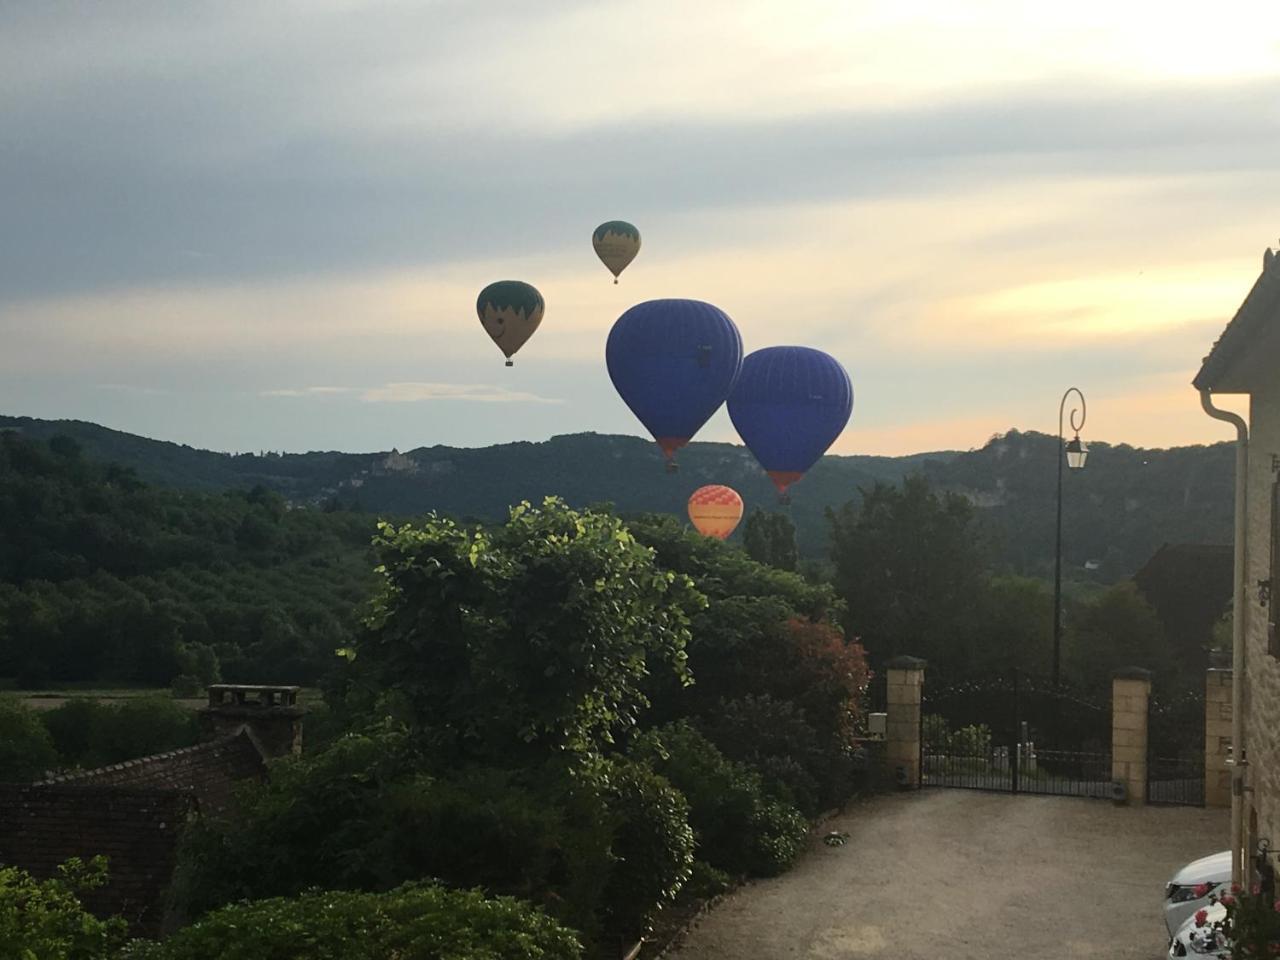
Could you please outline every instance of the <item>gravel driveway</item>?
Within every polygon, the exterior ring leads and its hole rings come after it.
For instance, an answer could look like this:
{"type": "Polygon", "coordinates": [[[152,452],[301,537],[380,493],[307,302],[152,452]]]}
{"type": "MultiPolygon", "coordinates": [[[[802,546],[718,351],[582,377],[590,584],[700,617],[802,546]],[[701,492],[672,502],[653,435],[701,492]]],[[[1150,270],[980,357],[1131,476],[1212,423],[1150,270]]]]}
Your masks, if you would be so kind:
{"type": "Polygon", "coordinates": [[[825,828],[850,832],[848,845],[832,848],[816,840],[797,866],[784,876],[746,886],[715,907],[664,960],[772,960],[776,958],[932,960],[1072,958],[1154,960],[1167,949],[1161,911],[1162,887],[1178,865],[1226,847],[1228,811],[1165,807],[1117,807],[1106,801],[987,793],[966,790],[928,789],[917,793],[884,796],[854,805],[825,828]]]}

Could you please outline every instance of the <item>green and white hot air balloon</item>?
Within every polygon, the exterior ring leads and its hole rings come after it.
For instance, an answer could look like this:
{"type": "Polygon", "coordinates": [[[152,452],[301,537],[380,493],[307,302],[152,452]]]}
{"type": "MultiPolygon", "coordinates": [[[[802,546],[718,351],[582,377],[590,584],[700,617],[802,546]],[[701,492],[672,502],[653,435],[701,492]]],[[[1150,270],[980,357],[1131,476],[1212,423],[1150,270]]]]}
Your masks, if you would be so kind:
{"type": "Polygon", "coordinates": [[[639,231],[633,224],[623,221],[608,221],[598,226],[593,233],[593,246],[597,255],[614,276],[614,284],[618,282],[617,278],[638,254],[641,243],[639,231]]]}
{"type": "Polygon", "coordinates": [[[513,366],[511,358],[535,332],[542,320],[545,307],[544,301],[538,290],[528,283],[512,280],[493,282],[482,290],[478,298],[476,308],[482,326],[507,358],[506,366],[513,366]]]}

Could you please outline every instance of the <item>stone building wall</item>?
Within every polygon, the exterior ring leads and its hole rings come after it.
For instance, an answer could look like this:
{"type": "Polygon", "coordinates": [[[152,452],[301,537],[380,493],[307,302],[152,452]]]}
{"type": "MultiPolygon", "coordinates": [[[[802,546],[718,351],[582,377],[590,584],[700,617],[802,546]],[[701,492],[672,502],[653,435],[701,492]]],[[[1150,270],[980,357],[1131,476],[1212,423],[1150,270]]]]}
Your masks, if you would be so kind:
{"type": "Polygon", "coordinates": [[[1249,763],[1249,782],[1254,788],[1248,799],[1257,815],[1258,828],[1256,838],[1270,838],[1274,847],[1280,846],[1280,662],[1268,652],[1268,607],[1261,605],[1258,581],[1271,578],[1271,507],[1272,487],[1276,474],[1272,459],[1280,456],[1280,378],[1272,377],[1270,383],[1257,385],[1251,398],[1250,423],[1251,428],[1245,576],[1247,658],[1244,689],[1244,706],[1246,722],[1246,750],[1249,763]]]}

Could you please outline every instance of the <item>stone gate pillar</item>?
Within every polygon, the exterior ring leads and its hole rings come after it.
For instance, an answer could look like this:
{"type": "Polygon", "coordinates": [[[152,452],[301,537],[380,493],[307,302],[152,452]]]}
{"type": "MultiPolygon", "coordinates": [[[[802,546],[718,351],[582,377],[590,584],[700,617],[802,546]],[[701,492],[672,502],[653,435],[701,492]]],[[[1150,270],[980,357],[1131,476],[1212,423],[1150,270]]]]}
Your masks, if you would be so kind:
{"type": "Polygon", "coordinates": [[[1231,753],[1232,717],[1232,669],[1210,668],[1206,674],[1204,739],[1205,747],[1205,806],[1210,807],[1231,807],[1231,769],[1228,763],[1231,753]]]}
{"type": "Polygon", "coordinates": [[[887,663],[887,675],[886,758],[889,778],[903,787],[915,789],[921,785],[920,759],[921,741],[921,699],[926,663],[923,659],[907,656],[898,656],[887,663]]]}
{"type": "Polygon", "coordinates": [[[1151,671],[1135,667],[1117,669],[1113,675],[1112,718],[1112,779],[1125,784],[1129,804],[1145,805],[1148,769],[1148,712],[1151,684],[1151,671]]]}

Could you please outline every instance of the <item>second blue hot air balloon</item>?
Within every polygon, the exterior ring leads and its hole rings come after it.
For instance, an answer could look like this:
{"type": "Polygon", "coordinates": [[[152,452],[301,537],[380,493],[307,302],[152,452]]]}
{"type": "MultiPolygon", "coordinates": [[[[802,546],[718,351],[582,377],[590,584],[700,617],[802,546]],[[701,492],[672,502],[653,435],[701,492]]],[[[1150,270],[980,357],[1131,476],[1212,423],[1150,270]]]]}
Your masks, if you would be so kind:
{"type": "Polygon", "coordinates": [[[745,357],[738,380],[728,400],[729,415],[741,438],[771,478],[784,501],[788,487],[814,465],[842,432],[851,414],[854,396],[850,378],[838,361],[822,351],[800,346],[779,346],[758,350],[745,357]]]}
{"type": "Polygon", "coordinates": [[[685,445],[730,395],[742,364],[742,340],[736,325],[721,309],[700,300],[666,299],[639,303],[622,314],[611,329],[605,350],[609,375],[622,399],[658,442],[673,469],[673,452],[685,445]]]}

